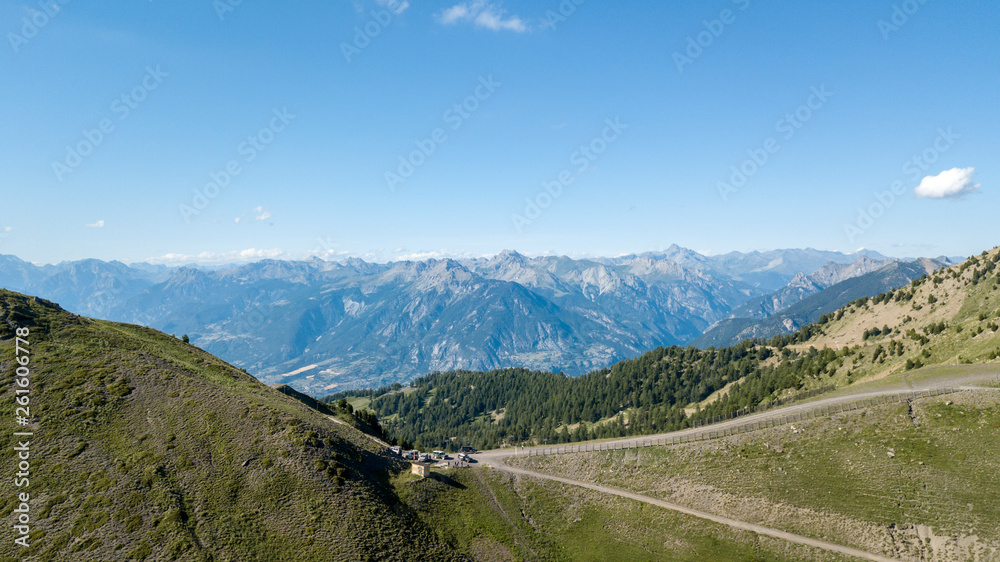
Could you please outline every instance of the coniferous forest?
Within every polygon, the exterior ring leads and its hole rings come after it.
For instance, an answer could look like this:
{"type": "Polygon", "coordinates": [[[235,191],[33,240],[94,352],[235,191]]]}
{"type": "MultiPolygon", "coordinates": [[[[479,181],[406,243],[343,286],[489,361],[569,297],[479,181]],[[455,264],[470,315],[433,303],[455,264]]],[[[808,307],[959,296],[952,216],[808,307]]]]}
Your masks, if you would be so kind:
{"type": "Polygon", "coordinates": [[[396,385],[373,391],[364,390],[342,393],[327,398],[328,402],[353,397],[368,397],[388,435],[404,446],[454,449],[467,444],[486,449],[505,445],[559,443],[654,433],[687,427],[697,419],[729,414],[767,401],[781,391],[800,388],[806,379],[826,373],[832,364],[838,367],[852,350],[792,352],[786,345],[809,337],[806,333],[774,340],[765,344],[751,341],[731,348],[702,350],[668,346],[575,379],[562,374],[516,369],[476,372],[464,371],[428,374],[406,387],[396,385]],[[702,401],[716,391],[737,380],[722,398],[695,412],[685,412],[685,406],[702,401]]]}

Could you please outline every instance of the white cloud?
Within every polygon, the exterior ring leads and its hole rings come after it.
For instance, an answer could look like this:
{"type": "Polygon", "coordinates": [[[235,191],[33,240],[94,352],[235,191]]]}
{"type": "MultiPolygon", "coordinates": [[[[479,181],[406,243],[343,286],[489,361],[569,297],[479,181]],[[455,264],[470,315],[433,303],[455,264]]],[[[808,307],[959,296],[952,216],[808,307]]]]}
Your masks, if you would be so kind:
{"type": "Polygon", "coordinates": [[[390,9],[396,14],[401,14],[411,6],[407,0],[376,0],[378,5],[390,9]]]}
{"type": "Polygon", "coordinates": [[[161,264],[171,266],[179,266],[193,263],[203,265],[216,265],[236,263],[243,263],[267,259],[278,259],[285,256],[285,252],[280,249],[256,249],[250,249],[219,253],[205,251],[198,254],[191,254],[169,253],[162,256],[147,259],[142,261],[153,264],[161,264]]]}
{"type": "Polygon", "coordinates": [[[103,220],[98,220],[97,222],[90,224],[86,224],[85,226],[89,228],[104,228],[105,226],[105,221],[103,220]]]}
{"type": "Polygon", "coordinates": [[[432,251],[427,252],[417,252],[395,256],[395,260],[406,261],[424,261],[434,259],[441,259],[453,257],[444,252],[432,251]]]}
{"type": "Polygon", "coordinates": [[[440,24],[451,25],[470,22],[477,26],[496,31],[506,30],[521,33],[528,31],[528,25],[518,16],[505,16],[505,11],[496,3],[483,0],[474,0],[457,4],[443,11],[439,17],[440,24]]]}
{"type": "Polygon", "coordinates": [[[440,24],[451,25],[456,23],[461,20],[465,19],[468,15],[468,7],[464,4],[459,4],[445,10],[439,17],[440,24]]]}
{"type": "Polygon", "coordinates": [[[943,172],[935,176],[926,176],[915,190],[916,198],[942,199],[947,198],[960,198],[979,190],[982,185],[974,183],[973,176],[976,168],[954,168],[943,172]]]}
{"type": "Polygon", "coordinates": [[[390,261],[421,261],[451,259],[471,259],[485,256],[467,251],[453,251],[445,249],[434,251],[411,251],[404,249],[396,249],[391,255],[380,258],[390,261]]]}
{"type": "Polygon", "coordinates": [[[258,206],[242,214],[234,219],[235,224],[239,224],[244,223],[249,213],[255,221],[264,221],[273,217],[273,214],[269,211],[265,210],[262,206],[258,206]]]}
{"type": "Polygon", "coordinates": [[[503,19],[502,14],[491,11],[483,11],[475,18],[475,23],[480,26],[496,31],[503,30],[509,30],[519,33],[527,32],[527,26],[519,17],[515,16],[507,19],[503,19]]]}
{"type": "Polygon", "coordinates": [[[339,251],[331,249],[325,250],[321,249],[317,249],[304,254],[301,258],[306,260],[316,257],[328,261],[335,261],[339,259],[345,259],[355,256],[351,253],[346,251],[339,251]]]}
{"type": "Polygon", "coordinates": [[[5,226],[3,229],[4,234],[5,233],[8,233],[13,231],[13,228],[9,226],[5,226]]]}

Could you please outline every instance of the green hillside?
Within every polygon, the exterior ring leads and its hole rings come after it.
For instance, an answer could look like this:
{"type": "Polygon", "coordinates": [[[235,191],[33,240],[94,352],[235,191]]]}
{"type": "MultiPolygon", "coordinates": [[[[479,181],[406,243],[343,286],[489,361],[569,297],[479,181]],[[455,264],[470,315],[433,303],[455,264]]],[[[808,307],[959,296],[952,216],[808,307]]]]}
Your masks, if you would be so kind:
{"type": "MultiPolygon", "coordinates": [[[[449,559],[459,557],[398,500],[390,478],[408,466],[393,460],[373,440],[347,425],[332,420],[196,348],[153,330],[75,317],[44,301],[0,290],[0,419],[14,428],[15,329],[28,327],[32,425],[18,429],[31,431],[29,487],[31,515],[30,549],[23,549],[6,539],[0,549],[3,559],[62,560],[382,560],[449,559]]],[[[0,515],[8,522],[18,504],[11,489],[0,497],[0,515]]],[[[9,454],[1,460],[6,482],[18,470],[16,458],[9,454]]],[[[0,434],[0,447],[9,452],[16,445],[12,430],[0,434]]]]}
{"type": "Polygon", "coordinates": [[[1000,248],[996,248],[959,264],[923,277],[900,289],[855,302],[821,319],[807,340],[792,347],[799,350],[806,347],[852,349],[851,355],[831,377],[840,384],[862,381],[897,380],[911,371],[925,367],[995,363],[1000,356],[1000,248]]]}
{"type": "Polygon", "coordinates": [[[893,403],[695,444],[617,451],[511,458],[508,463],[544,473],[625,489],[704,511],[860,549],[899,560],[997,560],[1000,555],[1000,389],[965,392],[893,403]]]}
{"type": "Polygon", "coordinates": [[[492,561],[512,560],[593,561],[735,561],[832,561],[844,558],[816,548],[799,545],[747,531],[734,529],[632,500],[542,479],[515,477],[498,471],[460,469],[447,471],[435,478],[401,483],[400,494],[428,525],[436,529],[442,539],[477,560],[492,561]]]}

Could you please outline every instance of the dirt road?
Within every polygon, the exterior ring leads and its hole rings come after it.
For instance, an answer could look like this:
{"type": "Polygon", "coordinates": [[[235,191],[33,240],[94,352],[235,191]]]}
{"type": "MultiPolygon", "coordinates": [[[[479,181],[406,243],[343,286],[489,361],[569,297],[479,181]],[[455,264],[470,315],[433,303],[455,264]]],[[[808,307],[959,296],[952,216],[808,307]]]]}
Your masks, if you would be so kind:
{"type": "MultiPolygon", "coordinates": [[[[504,461],[513,456],[527,454],[528,449],[504,449],[481,452],[475,455],[480,467],[488,467],[510,473],[564,483],[643,502],[731,527],[862,559],[883,561],[892,559],[853,548],[810,538],[693,509],[623,490],[582,481],[553,476],[537,472],[509,466],[504,461]]],[[[950,388],[961,388],[996,391],[996,388],[988,389],[969,385],[985,378],[978,375],[967,377],[951,377],[913,385],[908,381],[899,387],[834,396],[818,400],[784,407],[731,420],[710,426],[712,430],[735,427],[845,403],[871,398],[904,394],[916,391],[950,388]]],[[[708,428],[703,427],[681,431],[601,442],[606,445],[627,447],[651,440],[666,439],[699,433],[708,428]]]]}
{"type": "Polygon", "coordinates": [[[583,487],[606,494],[615,495],[707,520],[737,529],[749,531],[799,544],[867,560],[880,561],[890,561],[894,560],[849,547],[810,538],[770,528],[744,522],[685,507],[624,490],[545,474],[513,467],[504,464],[492,465],[496,469],[515,474],[554,481],[570,485],[583,487]]]}
{"type": "MultiPolygon", "coordinates": [[[[743,426],[836,405],[884,396],[893,396],[915,392],[948,388],[997,391],[997,388],[987,389],[972,384],[978,381],[988,380],[990,376],[976,375],[970,376],[948,377],[933,381],[913,384],[907,382],[891,388],[837,395],[812,401],[790,405],[736,418],[708,426],[665,433],[601,441],[603,446],[627,448],[641,446],[645,442],[695,435],[709,430],[714,431],[743,426]]],[[[513,448],[485,451],[475,454],[478,462],[490,464],[496,464],[511,456],[522,456],[532,452],[537,453],[547,447],[534,447],[530,448],[513,448]]],[[[581,446],[597,442],[579,442],[566,446],[581,446]]]]}

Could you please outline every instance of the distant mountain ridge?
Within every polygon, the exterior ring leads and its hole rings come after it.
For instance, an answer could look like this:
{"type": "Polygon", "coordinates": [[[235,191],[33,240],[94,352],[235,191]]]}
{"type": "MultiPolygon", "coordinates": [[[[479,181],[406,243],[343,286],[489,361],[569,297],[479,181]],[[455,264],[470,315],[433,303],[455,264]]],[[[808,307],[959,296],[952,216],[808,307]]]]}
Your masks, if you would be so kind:
{"type": "Polygon", "coordinates": [[[795,333],[804,326],[815,322],[824,314],[832,312],[857,299],[875,295],[899,288],[924,275],[932,273],[950,265],[936,260],[922,259],[906,262],[888,260],[883,264],[869,260],[846,269],[839,267],[825,268],[813,276],[797,278],[788,287],[758,301],[764,301],[768,304],[781,300],[787,306],[775,307],[768,315],[766,306],[756,308],[747,304],[734,311],[732,315],[690,342],[694,346],[702,348],[715,347],[728,347],[749,339],[767,340],[774,336],[795,333]],[[840,276],[833,274],[837,269],[848,278],[824,287],[824,283],[837,280],[840,276]],[[761,316],[750,316],[750,312],[758,312],[761,316]]]}
{"type": "Polygon", "coordinates": [[[764,319],[803,300],[807,297],[840,282],[867,274],[877,270],[894,261],[890,259],[877,260],[863,255],[858,261],[848,264],[830,262],[811,274],[798,273],[786,286],[770,294],[755,298],[735,309],[729,314],[728,318],[764,319]]]}
{"type": "Polygon", "coordinates": [[[577,259],[554,256],[528,257],[510,250],[489,258],[370,263],[355,258],[340,262],[268,260],[225,268],[167,267],[90,260],[37,267],[12,256],[0,256],[0,287],[38,295],[57,302],[73,312],[104,319],[141,324],[170,333],[190,335],[191,342],[271,383],[285,383],[317,396],[355,387],[405,382],[432,371],[521,367],[579,375],[663,345],[684,345],[737,310],[779,289],[791,292],[768,305],[776,310],[808,295],[810,283],[817,285],[863,273],[886,258],[872,252],[851,255],[807,249],[707,256],[673,245],[665,251],[611,258],[577,259]],[[793,291],[788,283],[804,285],[793,291]]]}

